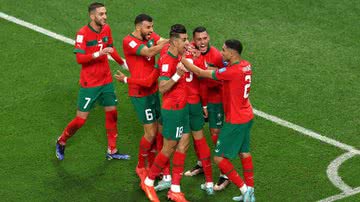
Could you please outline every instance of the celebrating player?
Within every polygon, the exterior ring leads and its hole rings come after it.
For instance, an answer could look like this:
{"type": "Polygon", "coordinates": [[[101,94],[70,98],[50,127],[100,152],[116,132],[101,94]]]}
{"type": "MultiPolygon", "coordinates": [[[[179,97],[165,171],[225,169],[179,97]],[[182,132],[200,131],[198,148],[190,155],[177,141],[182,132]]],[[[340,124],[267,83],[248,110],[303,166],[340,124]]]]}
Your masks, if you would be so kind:
{"type": "MultiPolygon", "coordinates": [[[[135,30],[123,39],[123,49],[127,64],[132,78],[137,79],[146,77],[154,70],[155,60],[155,55],[159,53],[161,49],[168,40],[162,38],[153,31],[153,20],[149,15],[141,14],[135,17],[135,30]]],[[[144,130],[144,134],[140,140],[138,162],[136,172],[141,180],[146,176],[146,172],[145,168],[146,164],[146,160],[148,160],[148,166],[150,166],[152,162],[149,156],[152,144],[157,134],[158,128],[158,120],[160,116],[160,104],[158,92],[158,84],[155,80],[149,87],[143,86],[136,84],[130,82],[128,86],[129,90],[129,95],[134,106],[138,117],[143,124],[144,130]]]]}
{"type": "Polygon", "coordinates": [[[92,3],[88,8],[89,15],[91,22],[79,30],[76,37],[74,53],[76,53],[77,62],[82,65],[80,76],[80,83],[81,87],[78,97],[78,107],[76,116],[67,126],[57,141],[56,146],[56,155],[59,160],[63,161],[66,141],[80,128],[84,125],[91,109],[97,101],[104,107],[105,113],[105,126],[108,139],[108,148],[106,156],[107,159],[129,159],[129,155],[118,153],[116,146],[117,133],[117,111],[116,106],[117,102],[112,81],[112,77],[107,56],[111,55],[116,62],[120,65],[124,65],[123,61],[113,46],[113,41],[110,27],[106,24],[107,16],[106,9],[103,3],[92,3]]]}
{"type": "Polygon", "coordinates": [[[221,53],[223,58],[231,64],[227,67],[216,70],[203,70],[189,62],[184,57],[181,61],[187,68],[199,76],[223,81],[223,95],[227,97],[223,100],[225,116],[225,123],[220,133],[216,146],[214,160],[220,169],[222,173],[226,174],[231,181],[240,189],[242,196],[238,197],[234,197],[234,200],[242,200],[246,202],[255,201],[254,189],[253,168],[252,157],[250,153],[250,132],[253,122],[253,111],[249,99],[252,72],[250,63],[242,59],[241,54],[243,48],[241,42],[237,40],[226,40],[221,53]],[[234,168],[233,164],[228,160],[237,156],[241,158],[245,183],[234,168]]]}
{"type": "Polygon", "coordinates": [[[181,192],[180,183],[184,167],[185,159],[190,137],[189,132],[189,115],[187,101],[187,93],[185,75],[184,76],[185,70],[183,66],[178,66],[182,55],[185,51],[185,47],[188,43],[186,28],[182,25],[176,24],[171,27],[170,34],[170,45],[167,53],[161,57],[158,63],[160,70],[160,79],[159,90],[163,95],[163,100],[161,113],[163,118],[163,129],[164,143],[161,152],[157,155],[153,164],[145,180],[141,182],[141,186],[148,198],[152,201],[159,201],[154,188],[154,182],[155,178],[168,163],[170,157],[173,153],[172,182],[171,187],[167,195],[168,199],[175,201],[187,201],[184,194],[181,192]]]}
{"type": "MultiPolygon", "coordinates": [[[[220,130],[223,124],[224,116],[222,101],[222,81],[216,81],[211,79],[203,78],[200,81],[201,95],[201,99],[205,116],[209,121],[209,127],[212,140],[215,146],[216,144],[220,130]]],[[[204,60],[205,64],[207,65],[206,68],[217,67],[223,67],[223,59],[221,53],[215,47],[210,45],[210,37],[205,27],[200,26],[193,29],[193,42],[196,48],[201,54],[199,59],[204,60]]],[[[191,170],[184,172],[185,176],[194,176],[204,172],[203,165],[199,159],[197,163],[191,170]]],[[[214,186],[214,190],[218,191],[223,189],[230,183],[226,175],[221,175],[218,181],[214,186]]],[[[198,153],[196,144],[194,144],[197,155],[198,153]]],[[[198,65],[196,65],[199,67],[204,68],[198,65]]]]}

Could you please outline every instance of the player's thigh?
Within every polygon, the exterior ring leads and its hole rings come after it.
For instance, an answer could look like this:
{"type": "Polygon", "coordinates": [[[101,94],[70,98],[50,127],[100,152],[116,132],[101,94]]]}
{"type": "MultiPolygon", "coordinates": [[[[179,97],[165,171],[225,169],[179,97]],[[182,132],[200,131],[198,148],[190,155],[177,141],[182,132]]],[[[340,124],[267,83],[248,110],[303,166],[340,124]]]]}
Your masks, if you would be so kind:
{"type": "Polygon", "coordinates": [[[224,121],[224,114],[223,105],[220,103],[216,104],[212,103],[208,103],[208,112],[209,128],[216,128],[220,129],[223,125],[224,121]]]}
{"type": "Polygon", "coordinates": [[[248,123],[242,124],[241,128],[241,132],[244,137],[244,140],[239,152],[242,153],[249,153],[250,151],[250,139],[251,129],[253,124],[253,120],[249,121],[248,123]]]}
{"type": "Polygon", "coordinates": [[[100,87],[88,88],[83,88],[81,87],[79,91],[78,98],[77,107],[79,111],[84,112],[88,112],[95,106],[96,102],[101,94],[100,87]]]}
{"type": "Polygon", "coordinates": [[[244,135],[240,135],[241,129],[240,124],[232,124],[225,122],[222,128],[216,145],[215,152],[215,156],[225,157],[231,159],[235,158],[237,157],[244,140],[244,135]]]}
{"type": "Polygon", "coordinates": [[[178,110],[168,110],[162,109],[161,113],[162,115],[163,121],[162,126],[163,124],[163,129],[162,133],[165,139],[180,141],[179,140],[181,139],[182,135],[190,132],[189,120],[189,116],[188,107],[186,106],[185,108],[178,110]]]}
{"type": "Polygon", "coordinates": [[[157,121],[159,115],[157,107],[157,103],[156,98],[154,95],[148,95],[150,96],[140,97],[130,97],[131,101],[135,108],[135,110],[139,120],[144,124],[149,124],[157,121]]]}
{"type": "Polygon", "coordinates": [[[115,90],[113,84],[114,83],[110,83],[110,84],[105,85],[101,87],[100,91],[101,93],[98,100],[100,105],[106,107],[112,106],[116,106],[118,101],[116,97],[115,90]]]}
{"type": "Polygon", "coordinates": [[[203,114],[202,107],[200,103],[196,104],[189,104],[189,111],[190,129],[192,131],[197,131],[202,130],[202,129],[204,125],[204,119],[203,114]]]}

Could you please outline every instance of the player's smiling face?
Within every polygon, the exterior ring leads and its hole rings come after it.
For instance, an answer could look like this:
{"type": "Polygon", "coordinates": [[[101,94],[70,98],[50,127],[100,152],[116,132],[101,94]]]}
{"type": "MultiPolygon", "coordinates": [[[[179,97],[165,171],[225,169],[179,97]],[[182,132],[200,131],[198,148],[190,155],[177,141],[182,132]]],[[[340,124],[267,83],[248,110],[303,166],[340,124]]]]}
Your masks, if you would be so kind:
{"type": "Polygon", "coordinates": [[[141,35],[143,39],[144,40],[148,40],[150,39],[150,35],[152,34],[154,30],[153,29],[153,22],[144,21],[141,23],[141,27],[140,29],[141,35]]]}
{"type": "Polygon", "coordinates": [[[207,51],[209,44],[210,37],[209,36],[207,32],[205,31],[203,32],[195,32],[195,34],[193,38],[194,42],[196,46],[196,48],[198,48],[199,49],[201,53],[205,53],[207,51]]]}
{"type": "Polygon", "coordinates": [[[105,7],[98,7],[100,8],[96,8],[96,10],[90,15],[92,15],[91,19],[99,26],[102,26],[106,24],[107,16],[107,12],[105,7]]]}
{"type": "Polygon", "coordinates": [[[183,54],[185,51],[185,46],[189,44],[188,37],[189,36],[185,33],[186,34],[179,34],[179,36],[180,37],[176,38],[175,43],[177,49],[179,53],[179,54],[183,54]]]}

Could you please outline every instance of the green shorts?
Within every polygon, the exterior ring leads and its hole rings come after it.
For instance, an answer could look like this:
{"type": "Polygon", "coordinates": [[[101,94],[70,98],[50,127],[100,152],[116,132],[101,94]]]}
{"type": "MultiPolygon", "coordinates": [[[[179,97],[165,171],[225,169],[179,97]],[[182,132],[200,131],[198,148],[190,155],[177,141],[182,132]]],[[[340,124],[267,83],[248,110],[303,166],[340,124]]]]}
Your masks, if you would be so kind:
{"type": "Polygon", "coordinates": [[[155,93],[147,96],[141,97],[130,97],[131,101],[135,108],[138,118],[143,124],[147,124],[152,123],[156,121],[160,118],[160,104],[159,93],[157,92],[155,93]]]}
{"type": "Polygon", "coordinates": [[[207,107],[208,111],[209,127],[210,128],[218,128],[218,129],[222,128],[224,120],[224,113],[223,104],[221,103],[218,104],[208,103],[207,107]]]}
{"type": "Polygon", "coordinates": [[[109,84],[97,87],[89,88],[82,88],[81,86],[78,96],[78,110],[84,112],[89,112],[95,105],[96,101],[102,106],[115,106],[117,105],[117,101],[113,84],[111,83],[109,84]]]}
{"type": "Polygon", "coordinates": [[[215,156],[225,157],[231,159],[237,157],[239,153],[246,153],[250,151],[250,132],[253,122],[253,120],[250,121],[244,124],[232,124],[225,122],[223,127],[222,128],[216,145],[215,152],[215,156]]]}
{"type": "Polygon", "coordinates": [[[190,132],[189,121],[189,108],[187,104],[183,109],[177,110],[167,110],[163,109],[161,110],[163,125],[163,130],[162,134],[166,139],[179,141],[184,133],[188,133],[190,132]]]}
{"type": "Polygon", "coordinates": [[[188,104],[189,108],[189,113],[190,127],[191,131],[199,131],[203,128],[204,124],[204,122],[203,111],[202,106],[200,102],[197,104],[188,104]]]}

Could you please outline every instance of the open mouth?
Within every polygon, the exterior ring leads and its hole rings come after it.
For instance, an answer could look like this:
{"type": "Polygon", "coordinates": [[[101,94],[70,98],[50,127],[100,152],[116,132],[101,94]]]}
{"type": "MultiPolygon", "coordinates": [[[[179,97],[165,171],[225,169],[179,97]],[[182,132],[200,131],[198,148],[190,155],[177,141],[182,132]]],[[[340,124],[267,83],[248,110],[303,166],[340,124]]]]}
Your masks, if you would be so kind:
{"type": "Polygon", "coordinates": [[[153,32],[149,32],[146,36],[146,39],[150,39],[150,37],[152,33],[153,32]]]}
{"type": "Polygon", "coordinates": [[[204,44],[202,44],[199,46],[199,50],[202,52],[206,52],[207,48],[208,47],[204,44]]]}

